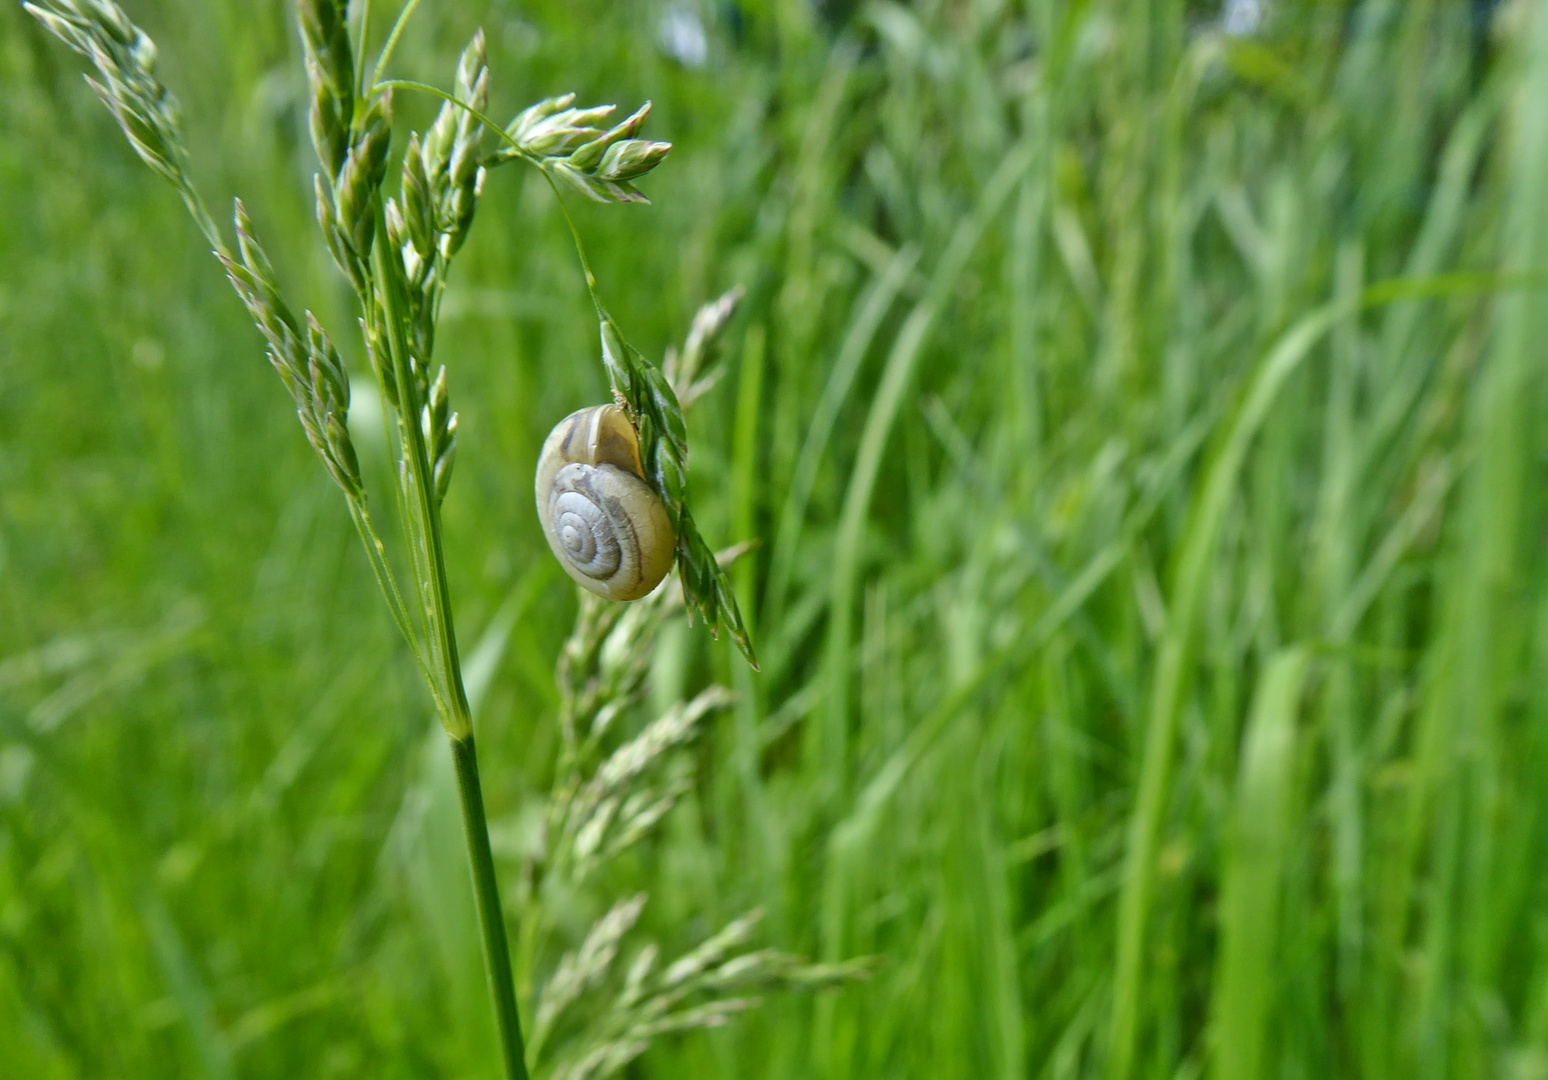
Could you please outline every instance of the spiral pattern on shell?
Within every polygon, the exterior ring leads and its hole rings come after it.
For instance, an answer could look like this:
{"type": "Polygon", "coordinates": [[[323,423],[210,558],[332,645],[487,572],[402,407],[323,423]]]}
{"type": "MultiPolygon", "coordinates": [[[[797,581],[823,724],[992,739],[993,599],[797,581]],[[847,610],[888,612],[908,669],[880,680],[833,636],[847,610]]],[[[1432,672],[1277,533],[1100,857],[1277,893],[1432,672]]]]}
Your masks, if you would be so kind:
{"type": "Polygon", "coordinates": [[[540,456],[535,485],[538,511],[549,544],[560,564],[577,583],[592,592],[612,600],[634,600],[648,594],[670,571],[677,543],[664,507],[644,477],[635,430],[620,407],[609,405],[580,410],[561,421],[550,434],[540,456]]]}

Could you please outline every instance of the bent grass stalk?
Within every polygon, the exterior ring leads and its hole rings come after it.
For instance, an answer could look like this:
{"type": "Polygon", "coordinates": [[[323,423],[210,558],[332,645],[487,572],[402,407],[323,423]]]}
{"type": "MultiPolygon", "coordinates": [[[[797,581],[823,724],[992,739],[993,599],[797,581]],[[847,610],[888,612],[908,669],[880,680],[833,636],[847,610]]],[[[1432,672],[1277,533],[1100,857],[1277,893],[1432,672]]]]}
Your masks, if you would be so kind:
{"type": "MultiPolygon", "coordinates": [[[[358,293],[365,346],[383,399],[393,407],[399,463],[396,495],[419,603],[410,605],[367,507],[367,492],[348,429],[349,375],[320,323],[308,312],[298,319],[284,300],[243,205],[235,204],[236,251],[228,246],[188,175],[176,101],[155,74],[156,46],[112,0],[41,0],[23,5],[45,28],[92,63],[98,77],[86,80],[116,119],[137,155],[176,189],[268,344],[270,359],[292,396],[308,439],[342,492],[385,601],[414,656],[450,743],[487,975],[506,1078],[526,1080],[528,1072],[504,919],[482,797],[472,720],[461,667],[444,551],[440,509],[455,457],[457,416],[449,410],[445,367],[431,375],[434,334],[450,262],[466,238],[488,168],[519,158],[541,169],[559,197],[558,178],[598,202],[646,202],[632,182],[661,163],[671,144],[634,139],[649,110],[648,104],[608,130],[595,127],[614,107],[572,108],[573,95],[539,102],[503,129],[483,115],[489,84],[483,37],[477,33],[459,59],[455,95],[424,84],[380,78],[419,0],[404,3],[368,80],[360,63],[369,32],[369,3],[360,12],[358,46],[350,41],[347,0],[296,0],[311,94],[310,129],[324,172],[316,177],[318,220],[334,260],[358,293]],[[405,146],[399,196],[383,195],[391,141],[391,95],[394,88],[430,93],[445,102],[432,127],[405,146]],[[479,144],[483,126],[496,131],[507,146],[486,155],[479,144]]],[[[723,624],[750,662],[753,653],[724,572],[695,528],[686,500],[686,436],[677,396],[659,369],[633,349],[603,305],[579,238],[569,222],[601,326],[603,357],[613,388],[641,432],[650,478],[677,528],[683,599],[714,630],[723,624]]]]}

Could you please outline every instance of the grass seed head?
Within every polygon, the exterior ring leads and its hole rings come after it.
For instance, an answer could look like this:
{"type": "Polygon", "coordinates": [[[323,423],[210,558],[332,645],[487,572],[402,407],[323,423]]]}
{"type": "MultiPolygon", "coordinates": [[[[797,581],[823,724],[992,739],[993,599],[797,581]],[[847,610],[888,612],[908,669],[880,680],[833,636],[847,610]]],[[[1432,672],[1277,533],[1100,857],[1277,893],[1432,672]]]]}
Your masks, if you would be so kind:
{"type": "Polygon", "coordinates": [[[331,181],[339,177],[351,149],[354,114],[355,71],[348,31],[347,0],[297,0],[297,10],[301,29],[310,94],[309,124],[314,145],[331,181]]]}
{"type": "Polygon", "coordinates": [[[112,114],[136,153],[158,174],[180,188],[187,188],[186,159],[176,100],[155,74],[157,51],[153,42],[110,0],[41,0],[22,4],[25,10],[70,48],[90,60],[98,76],[85,78],[89,86],[112,114]]]}

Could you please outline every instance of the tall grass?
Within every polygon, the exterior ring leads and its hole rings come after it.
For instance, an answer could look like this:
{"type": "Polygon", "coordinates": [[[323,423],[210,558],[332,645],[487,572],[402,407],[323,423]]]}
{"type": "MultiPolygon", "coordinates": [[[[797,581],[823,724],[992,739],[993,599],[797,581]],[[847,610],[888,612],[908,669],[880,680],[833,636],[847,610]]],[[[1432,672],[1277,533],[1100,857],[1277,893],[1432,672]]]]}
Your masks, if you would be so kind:
{"type": "MultiPolygon", "coordinates": [[[[872,980],[835,996],[775,1002],[726,1033],[659,1043],[636,1067],[642,1077],[1538,1077],[1547,1075],[1548,603],[1543,275],[1548,247],[1548,6],[1436,0],[1273,4],[1249,35],[1219,33],[1219,5],[1152,1],[693,6],[708,36],[705,66],[682,66],[659,47],[661,5],[424,3],[396,61],[412,76],[445,73],[475,25],[486,26],[503,109],[571,87],[596,100],[655,100],[655,130],[674,142],[671,199],[577,219],[605,294],[641,348],[660,356],[705,298],[744,284],[724,385],[692,411],[692,491],[707,536],[765,541],[734,573],[764,669],[756,676],[696,626],[664,629],[651,661],[650,700],[664,706],[720,681],[738,702],[700,746],[698,781],[659,839],[608,871],[615,890],[650,889],[642,925],[686,947],[757,904],[774,945],[827,959],[877,954],[872,980]]],[[[492,1075],[476,936],[430,704],[411,680],[364,563],[196,233],[17,7],[0,21],[0,943],[0,1071],[29,1076],[492,1075]]],[[[447,557],[477,693],[486,793],[508,894],[559,750],[554,662],[575,614],[570,586],[549,567],[527,494],[541,436],[560,415],[605,398],[584,286],[541,178],[494,177],[447,301],[438,348],[459,373],[460,475],[446,502],[447,557]]],[[[181,88],[201,181],[217,196],[264,186],[263,230],[282,275],[344,326],[349,299],[311,236],[304,93],[287,3],[130,3],[163,47],[167,80],[181,88]]],[[[359,434],[367,471],[386,458],[359,434]]]]}

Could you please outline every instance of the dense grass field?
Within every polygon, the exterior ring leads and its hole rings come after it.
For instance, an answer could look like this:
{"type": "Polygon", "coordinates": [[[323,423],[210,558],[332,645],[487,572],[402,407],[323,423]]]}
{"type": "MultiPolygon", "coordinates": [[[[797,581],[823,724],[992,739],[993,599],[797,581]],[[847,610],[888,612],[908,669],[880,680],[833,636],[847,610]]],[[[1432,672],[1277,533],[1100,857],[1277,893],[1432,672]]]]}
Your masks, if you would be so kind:
{"type": "MultiPolygon", "coordinates": [[[[684,335],[697,305],[740,283],[748,295],[719,352],[726,377],[691,413],[693,499],[710,542],[762,541],[733,571],[764,670],[679,620],[655,647],[647,699],[622,725],[717,680],[738,698],[697,745],[694,786],[654,839],[555,914],[574,939],[518,952],[524,996],[616,897],[650,892],[639,932],[678,952],[752,907],[764,908],[763,941],[820,960],[876,956],[869,980],[820,996],[777,996],[724,1030],[662,1038],[628,1073],[638,1078],[1545,1078],[1548,1064],[1548,3],[1405,0],[1185,3],[1179,0],[926,0],[920,3],[427,0],[396,57],[401,74],[444,84],[473,28],[487,28],[497,117],[553,92],[655,107],[651,127],[676,148],[643,184],[651,207],[573,207],[603,291],[637,346],[655,356],[684,335]]],[[[313,458],[253,329],[174,195],[133,157],[66,53],[8,0],[0,26],[0,1077],[494,1077],[493,1035],[441,735],[334,489],[313,458]]],[[[485,790],[510,903],[522,898],[523,843],[556,767],[556,662],[577,606],[536,525],[530,476],[545,432],[568,411],[607,399],[595,325],[567,232],[540,175],[494,173],[447,298],[440,348],[462,418],[457,477],[446,504],[451,583],[476,678],[485,790]]],[[[300,45],[284,0],[124,0],[162,47],[162,74],[182,101],[196,176],[217,207],[242,194],[290,290],[339,329],[352,325],[352,297],[315,236],[300,45]]],[[[434,106],[404,99],[399,127],[424,126],[434,106]]]]}

